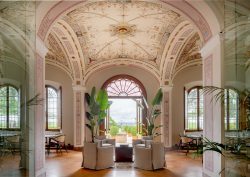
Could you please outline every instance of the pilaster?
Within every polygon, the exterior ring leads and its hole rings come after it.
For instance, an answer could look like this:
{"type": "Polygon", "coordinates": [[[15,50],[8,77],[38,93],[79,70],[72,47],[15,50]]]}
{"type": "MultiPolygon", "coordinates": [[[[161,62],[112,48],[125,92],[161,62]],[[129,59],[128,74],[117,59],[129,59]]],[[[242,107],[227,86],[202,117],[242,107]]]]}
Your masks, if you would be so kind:
{"type": "MultiPolygon", "coordinates": [[[[45,105],[41,104],[42,105],[36,105],[35,110],[35,125],[34,132],[35,138],[34,136],[35,142],[35,148],[34,146],[35,152],[35,157],[34,155],[35,161],[35,176],[37,177],[41,177],[46,176],[45,165],[45,144],[44,139],[45,131],[44,127],[45,117],[45,113],[44,109],[45,105]]],[[[38,36],[36,39],[36,53],[35,68],[34,66],[35,72],[35,94],[39,94],[40,99],[41,98],[45,98],[45,57],[48,51],[45,45],[40,39],[38,36]]]]}
{"type": "MultiPolygon", "coordinates": [[[[201,53],[203,61],[203,86],[212,86],[223,87],[223,46],[222,35],[218,34],[210,39],[204,46],[201,50],[201,53]]],[[[204,125],[203,136],[209,139],[209,140],[221,143],[223,142],[224,124],[224,120],[223,111],[220,102],[211,101],[213,94],[208,95],[204,95],[204,125]]],[[[203,156],[203,176],[210,177],[220,176],[224,176],[224,174],[220,173],[224,166],[224,162],[222,157],[218,153],[209,151],[211,152],[205,152],[203,156]]]]}
{"type": "Polygon", "coordinates": [[[171,147],[172,145],[172,98],[172,90],[173,86],[168,85],[166,86],[162,86],[163,98],[161,108],[162,112],[161,117],[161,125],[163,125],[161,132],[162,135],[161,140],[164,144],[164,147],[171,147]]]}
{"type": "Polygon", "coordinates": [[[73,85],[73,90],[74,116],[74,147],[82,147],[85,137],[85,111],[84,100],[84,96],[86,91],[86,87],[81,85],[73,85]]]}

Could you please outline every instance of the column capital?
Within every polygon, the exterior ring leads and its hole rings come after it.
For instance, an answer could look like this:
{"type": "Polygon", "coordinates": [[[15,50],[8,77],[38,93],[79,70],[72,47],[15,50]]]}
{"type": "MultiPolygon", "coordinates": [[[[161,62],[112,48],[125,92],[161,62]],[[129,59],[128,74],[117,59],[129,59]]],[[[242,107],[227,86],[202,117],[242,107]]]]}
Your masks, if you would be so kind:
{"type": "Polygon", "coordinates": [[[163,85],[159,87],[161,88],[163,92],[167,92],[172,90],[173,86],[174,85],[163,85]]]}
{"type": "Polygon", "coordinates": [[[73,91],[84,91],[84,93],[87,89],[85,86],[81,85],[72,85],[73,89],[73,91]]]}
{"type": "Polygon", "coordinates": [[[37,36],[36,39],[36,53],[41,57],[44,59],[48,51],[47,47],[46,47],[44,42],[37,36]]]}

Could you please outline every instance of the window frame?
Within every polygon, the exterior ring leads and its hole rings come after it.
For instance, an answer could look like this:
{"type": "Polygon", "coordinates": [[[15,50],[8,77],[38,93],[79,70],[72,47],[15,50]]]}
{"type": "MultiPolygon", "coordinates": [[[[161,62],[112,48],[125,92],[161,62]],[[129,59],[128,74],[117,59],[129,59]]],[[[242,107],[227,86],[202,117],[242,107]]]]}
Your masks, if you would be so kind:
{"type": "Polygon", "coordinates": [[[61,85],[57,90],[57,88],[51,85],[45,85],[45,99],[46,97],[45,102],[46,102],[45,109],[45,131],[58,131],[62,130],[62,89],[61,85]],[[59,107],[57,111],[59,115],[58,114],[58,119],[60,119],[60,128],[54,129],[49,129],[48,126],[48,88],[50,88],[54,89],[59,96],[58,100],[57,101],[59,107]]]}
{"type": "Polygon", "coordinates": [[[17,87],[11,84],[2,84],[4,85],[0,85],[0,88],[5,87],[7,87],[7,92],[6,96],[7,108],[6,107],[7,115],[6,113],[7,119],[7,128],[0,128],[0,130],[16,131],[20,131],[21,129],[21,98],[20,100],[21,96],[20,88],[17,87]],[[19,119],[20,127],[18,128],[9,128],[9,108],[10,110],[9,105],[9,87],[11,87],[15,89],[17,91],[19,99],[19,119]]]}
{"type": "MultiPolygon", "coordinates": [[[[200,95],[199,90],[203,89],[202,88],[202,86],[196,86],[192,87],[188,89],[187,90],[184,86],[184,130],[187,132],[191,132],[202,131],[204,130],[200,128],[200,95]],[[197,113],[197,117],[196,115],[197,121],[197,129],[186,129],[187,111],[187,97],[189,93],[193,90],[196,89],[197,91],[197,109],[196,107],[197,113]]],[[[203,104],[203,113],[204,111],[204,102],[203,104]]],[[[204,113],[203,115],[203,122],[204,120],[204,113]]]]}
{"type": "MultiPolygon", "coordinates": [[[[146,101],[147,97],[147,93],[145,88],[143,84],[136,78],[132,76],[124,74],[120,74],[112,77],[105,81],[101,88],[107,91],[109,100],[110,99],[141,99],[142,104],[145,106],[147,105],[144,105],[148,103],[146,101]],[[109,95],[109,93],[107,90],[107,89],[111,83],[116,81],[119,80],[125,80],[132,81],[131,83],[133,82],[140,90],[141,95],[139,96],[131,95],[123,96],[119,95],[113,96],[115,95],[109,95]]],[[[139,121],[139,118],[142,122],[142,124],[146,125],[147,123],[146,119],[147,115],[147,113],[146,109],[142,109],[142,112],[137,114],[137,120],[135,121],[139,121]],[[141,117],[138,117],[139,116],[141,117]]],[[[109,129],[109,112],[110,110],[108,108],[108,116],[107,116],[105,121],[105,125],[101,125],[101,130],[108,129],[109,129]]],[[[142,133],[143,131],[143,129],[138,123],[137,128],[137,132],[142,133]]],[[[139,107],[135,108],[138,109],[139,109],[139,107]]]]}
{"type": "Polygon", "coordinates": [[[240,128],[240,118],[239,113],[240,115],[239,104],[239,95],[234,89],[230,88],[226,88],[225,90],[226,92],[224,99],[224,125],[226,124],[226,126],[224,126],[225,130],[226,131],[238,131],[240,128]],[[237,99],[236,107],[237,105],[236,112],[237,110],[236,115],[236,129],[230,129],[230,117],[229,113],[230,103],[229,99],[230,101],[229,95],[230,97],[229,90],[233,90],[231,91],[235,92],[236,96],[237,96],[236,101],[237,99]],[[226,104],[226,108],[225,109],[225,104],[226,104]],[[226,100],[226,103],[225,102],[226,100]]]}

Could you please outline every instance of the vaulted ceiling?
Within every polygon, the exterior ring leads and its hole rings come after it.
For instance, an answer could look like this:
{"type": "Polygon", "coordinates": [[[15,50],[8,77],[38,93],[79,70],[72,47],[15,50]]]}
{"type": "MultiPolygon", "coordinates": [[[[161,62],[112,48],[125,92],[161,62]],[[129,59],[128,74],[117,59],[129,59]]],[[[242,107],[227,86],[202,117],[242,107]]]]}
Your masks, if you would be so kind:
{"type": "MultiPolygon", "coordinates": [[[[75,74],[83,78],[89,75],[94,71],[113,64],[133,65],[147,69],[151,72],[160,80],[165,81],[169,81],[173,75],[178,57],[182,57],[188,52],[182,49],[190,42],[194,44],[194,39],[200,41],[199,35],[191,23],[183,16],[171,9],[160,4],[151,2],[135,1],[127,3],[121,2],[92,1],[85,3],[79,5],[63,15],[59,19],[52,28],[51,32],[47,38],[47,46],[49,50],[47,57],[47,63],[59,66],[72,76],[70,77],[75,78],[75,74]],[[81,69],[76,69],[76,66],[81,66],[81,69]],[[182,50],[185,54],[179,55],[182,50]]],[[[199,48],[195,47],[193,52],[198,53],[199,48]]],[[[184,60],[177,65],[184,65],[186,60],[184,60]]],[[[193,57],[195,60],[200,58],[193,57]]],[[[188,62],[191,62],[190,56],[188,62]]]]}
{"type": "Polygon", "coordinates": [[[171,8],[158,3],[146,1],[119,2],[111,1],[88,1],[90,2],[80,4],[61,15],[51,28],[50,33],[47,37],[46,44],[49,50],[46,59],[47,63],[59,66],[67,72],[73,79],[80,78],[84,79],[90,75],[95,71],[107,66],[118,65],[133,65],[147,70],[153,74],[160,82],[169,82],[174,75],[175,70],[179,69],[180,65],[184,66],[186,62],[191,63],[193,59],[201,62],[199,53],[200,45],[193,46],[195,42],[202,44],[199,35],[196,29],[189,20],[179,13],[171,8]],[[176,64],[180,57],[184,59],[176,64]],[[191,53],[192,51],[192,56],[185,56],[191,53]],[[183,48],[188,45],[187,49],[183,48]]]}

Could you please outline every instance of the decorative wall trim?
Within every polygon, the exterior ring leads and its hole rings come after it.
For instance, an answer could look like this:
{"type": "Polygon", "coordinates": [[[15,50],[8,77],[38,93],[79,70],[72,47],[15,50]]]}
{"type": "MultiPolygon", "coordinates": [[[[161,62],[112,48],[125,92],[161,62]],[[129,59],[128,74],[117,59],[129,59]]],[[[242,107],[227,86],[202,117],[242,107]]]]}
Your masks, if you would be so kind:
{"type": "MultiPolygon", "coordinates": [[[[204,136],[209,139],[213,139],[214,126],[213,125],[214,120],[213,113],[213,103],[211,103],[211,100],[212,96],[210,95],[205,95],[204,98],[204,122],[204,136]]],[[[213,85],[213,55],[209,55],[208,57],[204,59],[203,72],[204,70],[203,78],[204,82],[204,86],[209,86],[213,85]]],[[[204,157],[204,167],[209,171],[213,172],[214,170],[214,162],[213,153],[211,152],[206,152],[205,156],[204,157]]]]}
{"type": "Polygon", "coordinates": [[[74,142],[74,146],[75,148],[84,146],[83,145],[83,143],[85,135],[85,116],[84,99],[84,95],[86,88],[82,86],[73,86],[74,104],[74,142]]]}

